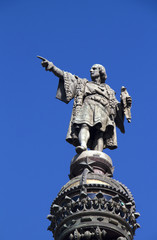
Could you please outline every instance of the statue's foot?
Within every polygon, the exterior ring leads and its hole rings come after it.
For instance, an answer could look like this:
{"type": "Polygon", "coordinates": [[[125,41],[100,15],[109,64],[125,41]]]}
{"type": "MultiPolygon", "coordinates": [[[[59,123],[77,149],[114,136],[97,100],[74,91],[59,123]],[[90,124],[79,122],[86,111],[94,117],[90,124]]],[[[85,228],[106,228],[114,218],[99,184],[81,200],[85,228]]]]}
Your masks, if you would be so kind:
{"type": "Polygon", "coordinates": [[[87,148],[83,146],[78,146],[75,148],[76,152],[76,153],[80,154],[84,151],[88,149],[87,148]]]}

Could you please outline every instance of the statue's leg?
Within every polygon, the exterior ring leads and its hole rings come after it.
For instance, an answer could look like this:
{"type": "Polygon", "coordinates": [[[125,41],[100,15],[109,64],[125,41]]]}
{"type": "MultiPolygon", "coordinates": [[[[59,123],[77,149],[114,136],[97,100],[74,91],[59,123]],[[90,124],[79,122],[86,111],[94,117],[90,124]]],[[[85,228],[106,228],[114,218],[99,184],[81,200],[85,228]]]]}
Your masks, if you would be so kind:
{"type": "Polygon", "coordinates": [[[76,151],[77,153],[81,153],[81,152],[86,150],[87,148],[87,143],[90,137],[89,126],[86,124],[82,124],[78,137],[80,144],[80,146],[76,147],[76,151]]]}
{"type": "Polygon", "coordinates": [[[97,131],[95,135],[94,141],[93,144],[93,149],[99,151],[103,151],[104,147],[104,145],[103,132],[99,131],[97,131]]]}

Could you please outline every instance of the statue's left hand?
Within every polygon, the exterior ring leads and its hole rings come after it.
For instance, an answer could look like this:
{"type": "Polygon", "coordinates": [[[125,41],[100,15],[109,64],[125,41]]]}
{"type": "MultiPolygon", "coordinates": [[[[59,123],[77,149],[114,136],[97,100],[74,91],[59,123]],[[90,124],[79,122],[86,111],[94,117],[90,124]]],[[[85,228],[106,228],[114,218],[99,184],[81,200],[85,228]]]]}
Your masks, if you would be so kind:
{"type": "Polygon", "coordinates": [[[128,107],[129,109],[132,105],[132,98],[130,96],[126,97],[127,108],[128,107]]]}

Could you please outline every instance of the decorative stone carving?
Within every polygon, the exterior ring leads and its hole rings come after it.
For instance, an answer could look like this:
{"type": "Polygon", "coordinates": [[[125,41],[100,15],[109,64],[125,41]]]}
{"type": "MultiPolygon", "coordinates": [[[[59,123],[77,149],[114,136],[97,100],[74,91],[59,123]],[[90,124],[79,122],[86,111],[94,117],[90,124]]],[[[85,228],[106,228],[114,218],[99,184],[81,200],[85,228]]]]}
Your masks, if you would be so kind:
{"type": "Polygon", "coordinates": [[[135,218],[140,215],[135,211],[135,203],[132,195],[128,188],[119,182],[107,176],[88,172],[86,178],[86,182],[82,183],[81,179],[82,175],[72,178],[61,190],[57,197],[52,204],[51,209],[51,215],[47,216],[51,223],[49,228],[53,233],[56,240],[81,239],[117,239],[121,237],[128,240],[132,240],[136,229],[138,225],[135,218]]]}

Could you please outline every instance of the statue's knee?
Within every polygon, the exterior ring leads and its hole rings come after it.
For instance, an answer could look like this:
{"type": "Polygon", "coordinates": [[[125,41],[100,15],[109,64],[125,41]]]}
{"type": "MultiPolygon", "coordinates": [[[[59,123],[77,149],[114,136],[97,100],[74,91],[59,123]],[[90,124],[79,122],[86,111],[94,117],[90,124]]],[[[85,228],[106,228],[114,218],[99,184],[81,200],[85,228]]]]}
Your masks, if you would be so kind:
{"type": "Polygon", "coordinates": [[[89,126],[86,124],[82,124],[81,128],[88,130],[89,130],[89,126]]]}

